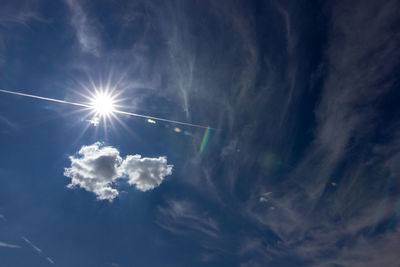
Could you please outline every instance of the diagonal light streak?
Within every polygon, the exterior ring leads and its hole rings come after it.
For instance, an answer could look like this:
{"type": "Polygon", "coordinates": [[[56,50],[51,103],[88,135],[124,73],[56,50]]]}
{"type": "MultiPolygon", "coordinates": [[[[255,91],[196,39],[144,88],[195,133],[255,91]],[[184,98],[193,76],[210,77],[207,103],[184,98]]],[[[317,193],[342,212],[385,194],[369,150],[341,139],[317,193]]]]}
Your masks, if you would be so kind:
{"type": "MultiPolygon", "coordinates": [[[[1,89],[0,88],[0,92],[15,95],[32,98],[37,99],[54,102],[71,105],[83,107],[91,109],[93,109],[93,106],[89,104],[80,103],[76,102],[72,102],[58,99],[51,98],[35,95],[18,92],[1,89]]],[[[195,124],[189,123],[173,120],[157,117],[141,114],[123,111],[115,109],[114,108],[113,113],[114,113],[131,116],[135,117],[139,117],[149,119],[160,121],[173,123],[192,127],[208,129],[208,126],[206,126],[195,124]]],[[[211,129],[215,129],[213,128],[209,127],[211,129]]]]}
{"type": "Polygon", "coordinates": [[[78,103],[74,102],[67,101],[56,99],[45,97],[29,94],[17,92],[1,89],[0,88],[0,92],[21,96],[33,98],[43,100],[55,102],[60,103],[67,104],[84,107],[91,108],[91,106],[87,104],[78,103]]]}
{"type": "MultiPolygon", "coordinates": [[[[204,128],[207,129],[208,127],[209,126],[205,126],[194,124],[183,122],[172,120],[156,117],[145,115],[134,113],[117,110],[112,111],[115,113],[127,115],[132,116],[139,117],[161,121],[173,123],[183,125],[200,128],[204,128]]],[[[212,129],[215,129],[213,128],[209,127],[212,129]]]]}

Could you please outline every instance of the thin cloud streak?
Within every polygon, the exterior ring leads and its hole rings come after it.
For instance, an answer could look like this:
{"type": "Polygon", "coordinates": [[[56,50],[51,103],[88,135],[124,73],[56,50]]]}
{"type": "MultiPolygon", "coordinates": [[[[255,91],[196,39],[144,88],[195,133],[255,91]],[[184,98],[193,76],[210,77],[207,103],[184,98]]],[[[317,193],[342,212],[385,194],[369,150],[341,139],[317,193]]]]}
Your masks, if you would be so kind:
{"type": "Polygon", "coordinates": [[[46,257],[46,260],[50,263],[54,265],[55,263],[50,257],[46,257]]]}
{"type": "MultiPolygon", "coordinates": [[[[135,117],[139,117],[149,119],[160,121],[173,123],[187,126],[206,129],[209,128],[215,130],[217,129],[207,126],[189,123],[173,120],[157,117],[151,116],[135,113],[123,111],[115,109],[113,112],[114,113],[131,116],[135,117]]],[[[90,109],[94,109],[92,105],[88,104],[73,102],[62,100],[51,98],[40,96],[29,94],[12,91],[1,89],[0,88],[0,92],[10,94],[27,97],[43,100],[48,101],[59,103],[66,104],[83,107],[90,109]]]]}
{"type": "Polygon", "coordinates": [[[218,223],[214,219],[199,211],[196,206],[189,202],[185,201],[171,201],[173,200],[167,202],[168,206],[166,207],[158,207],[159,212],[162,216],[159,221],[159,225],[173,232],[180,233],[191,232],[197,232],[212,238],[218,238],[219,232],[220,232],[218,223]]]}
{"type": "Polygon", "coordinates": [[[0,241],[0,247],[9,248],[20,248],[20,246],[6,243],[0,241]]]}
{"type": "Polygon", "coordinates": [[[39,253],[43,252],[41,250],[41,249],[34,245],[30,240],[25,237],[22,237],[23,240],[32,248],[39,253]]]}
{"type": "Polygon", "coordinates": [[[30,247],[42,256],[43,256],[46,261],[53,265],[55,265],[55,263],[53,259],[52,259],[48,256],[44,254],[42,250],[31,242],[30,240],[23,236],[24,237],[21,237],[30,247]]]}

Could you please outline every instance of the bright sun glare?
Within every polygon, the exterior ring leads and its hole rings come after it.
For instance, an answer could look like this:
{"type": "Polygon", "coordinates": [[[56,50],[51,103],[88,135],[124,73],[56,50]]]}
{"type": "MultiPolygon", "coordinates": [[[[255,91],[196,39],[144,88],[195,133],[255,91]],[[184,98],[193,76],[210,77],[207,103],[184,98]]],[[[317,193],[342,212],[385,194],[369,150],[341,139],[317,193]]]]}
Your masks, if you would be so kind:
{"type": "Polygon", "coordinates": [[[92,101],[91,105],[93,109],[96,113],[97,114],[102,116],[111,115],[115,109],[114,104],[113,98],[110,96],[106,94],[102,93],[98,93],[94,98],[92,101]]]}

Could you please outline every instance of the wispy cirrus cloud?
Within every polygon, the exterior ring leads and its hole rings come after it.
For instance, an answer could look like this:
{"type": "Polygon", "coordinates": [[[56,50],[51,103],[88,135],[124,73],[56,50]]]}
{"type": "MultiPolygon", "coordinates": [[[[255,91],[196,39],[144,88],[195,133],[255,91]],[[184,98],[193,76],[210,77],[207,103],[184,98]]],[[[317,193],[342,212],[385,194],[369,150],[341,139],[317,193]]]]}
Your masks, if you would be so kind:
{"type": "Polygon", "coordinates": [[[169,200],[166,205],[158,207],[158,224],[165,229],[175,234],[184,235],[197,235],[206,242],[210,239],[214,240],[219,238],[220,232],[220,227],[217,221],[198,208],[194,203],[187,201],[169,200]]]}
{"type": "MultiPolygon", "coordinates": [[[[288,87],[282,94],[271,85],[271,80],[281,77],[275,68],[268,69],[268,81],[259,83],[265,86],[263,93],[252,92],[252,85],[257,75],[257,61],[249,57],[250,73],[231,77],[236,83],[234,99],[229,99],[228,103],[243,103],[240,115],[231,116],[237,131],[225,139],[229,142],[222,151],[222,160],[214,165],[205,159],[199,161],[200,181],[204,181],[206,171],[210,173],[213,188],[206,183],[197,184],[220,193],[222,201],[226,205],[236,204],[239,208],[237,214],[243,216],[254,229],[270,231],[278,241],[263,240],[243,231],[242,245],[235,252],[245,255],[253,254],[253,258],[244,262],[243,266],[265,266],[277,259],[291,258],[318,266],[340,265],[357,266],[357,260],[365,256],[371,263],[360,259],[360,266],[369,266],[393,265],[397,248],[397,230],[380,232],[376,229],[389,226],[389,219],[396,217],[394,192],[398,192],[399,184],[397,177],[399,172],[391,170],[393,164],[398,166],[400,146],[397,131],[399,126],[393,125],[388,129],[382,129],[382,122],[386,118],[377,105],[389,94],[398,78],[396,74],[400,54],[398,50],[399,40],[394,30],[398,28],[398,1],[389,1],[383,4],[372,1],[359,1],[351,2],[339,1],[332,5],[333,13],[329,15],[327,38],[322,59],[314,73],[306,77],[307,81],[296,80],[301,71],[292,66],[286,67],[283,77],[288,77],[288,87]],[[278,151],[289,154],[287,158],[299,155],[297,159],[281,168],[283,174],[269,170],[257,172],[245,171],[258,165],[254,154],[273,147],[277,144],[282,144],[278,151]],[[315,116],[315,124],[304,129],[299,115],[295,111],[302,99],[296,92],[301,91],[300,83],[310,84],[316,75],[319,79],[318,94],[309,116],[315,116]],[[305,150],[293,152],[292,142],[297,141],[290,132],[296,128],[311,132],[305,150]],[[281,121],[276,121],[277,114],[288,114],[301,122],[281,121]],[[263,127],[253,120],[258,111],[262,112],[267,125],[263,127]],[[380,250],[376,245],[383,244],[386,239],[389,245],[380,250]],[[218,174],[212,171],[212,166],[218,166],[218,174]],[[249,121],[245,121],[245,111],[249,114],[249,121]],[[277,109],[269,113],[269,105],[277,109]],[[335,181],[339,185],[331,186],[330,181],[335,181]],[[371,253],[375,247],[378,253],[371,253]],[[388,255],[385,259],[378,255],[388,255]],[[251,105],[251,112],[246,110],[251,105]],[[271,127],[278,124],[282,127],[271,127]]],[[[196,229],[186,229],[191,222],[178,212],[183,206],[170,203],[158,209],[163,216],[162,227],[177,234],[190,234],[196,229]]],[[[293,56],[297,55],[297,42],[302,35],[294,36],[302,30],[290,28],[294,25],[303,23],[292,17],[292,13],[280,6],[278,11],[284,20],[288,45],[293,56]]],[[[270,55],[266,55],[264,61],[268,63],[270,55]]],[[[236,11],[229,9],[228,17],[236,11]]],[[[257,54],[257,45],[251,47],[257,54]]],[[[231,25],[237,25],[230,20],[231,25]]],[[[293,60],[289,65],[298,61],[293,60]]]]}
{"type": "Polygon", "coordinates": [[[70,22],[75,31],[76,37],[83,51],[98,56],[100,52],[101,44],[95,24],[88,16],[83,6],[84,2],[80,1],[72,0],[64,0],[68,6],[70,10],[71,14],[70,22]]]}
{"type": "Polygon", "coordinates": [[[159,186],[167,176],[172,174],[173,165],[168,165],[166,157],[151,158],[143,157],[140,155],[128,155],[123,159],[120,155],[119,151],[115,148],[110,146],[105,146],[98,142],[88,146],[84,146],[78,151],[77,156],[70,156],[71,167],[65,169],[64,175],[72,180],[68,187],[71,188],[80,187],[95,194],[99,200],[107,200],[111,201],[118,196],[119,192],[113,185],[121,179],[126,179],[129,184],[136,187],[139,191],[146,191],[151,190],[159,186]]]}
{"type": "Polygon", "coordinates": [[[379,114],[374,108],[373,101],[378,101],[391,87],[394,81],[391,74],[400,56],[397,46],[400,42],[390,29],[396,22],[396,16],[394,10],[398,9],[398,3],[390,0],[383,5],[371,1],[365,2],[356,2],[352,4],[341,2],[333,9],[332,20],[331,41],[326,52],[327,60],[327,76],[322,94],[321,100],[315,111],[318,124],[314,142],[298,169],[313,180],[302,180],[304,188],[312,195],[322,194],[323,186],[334,170],[337,165],[343,158],[349,150],[349,140],[359,141],[377,129],[378,124],[370,124],[371,120],[376,119],[379,114]],[[317,164],[320,168],[312,168],[310,173],[310,164],[317,164]],[[350,15],[351,10],[358,10],[356,16],[350,15]],[[369,27],[360,27],[366,23],[369,27]]]}
{"type": "MultiPolygon", "coordinates": [[[[399,159],[398,125],[392,123],[390,129],[384,130],[380,128],[384,116],[376,103],[386,98],[396,81],[393,72],[397,65],[400,54],[398,50],[399,41],[393,31],[398,20],[396,13],[399,7],[398,1],[389,1],[383,4],[372,1],[338,2],[333,8],[325,61],[325,75],[320,99],[315,109],[316,123],[314,139],[305,151],[304,155],[290,173],[284,185],[269,184],[273,193],[264,204],[248,200],[243,207],[243,212],[248,214],[260,227],[266,227],[274,232],[280,239],[279,249],[258,243],[263,252],[260,257],[260,262],[265,263],[270,262],[270,258],[291,257],[311,262],[316,266],[330,266],[335,264],[349,266],[382,266],[395,264],[398,231],[389,229],[389,221],[398,215],[395,205],[396,198],[393,192],[398,192],[399,180],[392,177],[397,177],[398,169],[392,167],[399,159]],[[267,203],[276,207],[273,211],[261,206],[267,203]],[[330,181],[338,181],[338,187],[330,187],[330,181]],[[379,140],[375,139],[380,134],[386,137],[379,140]]],[[[252,199],[259,199],[260,194],[258,189],[252,193],[252,199]]]]}
{"type": "Polygon", "coordinates": [[[17,25],[28,26],[30,21],[39,21],[43,22],[46,20],[37,12],[40,6],[40,1],[33,1],[20,1],[17,5],[11,2],[4,3],[0,12],[0,26],[9,27],[17,25]]]}
{"type": "Polygon", "coordinates": [[[354,245],[350,247],[344,247],[335,258],[326,261],[321,261],[314,266],[322,267],[335,266],[373,267],[378,266],[394,266],[398,261],[398,249],[400,245],[400,232],[393,232],[390,236],[374,238],[375,239],[369,239],[365,237],[360,237],[354,241],[354,245]]]}
{"type": "Polygon", "coordinates": [[[0,10],[0,28],[0,68],[6,63],[6,53],[8,49],[8,40],[15,38],[15,35],[9,32],[7,34],[7,29],[12,29],[24,27],[29,27],[31,22],[47,22],[39,13],[39,9],[41,5],[40,1],[35,0],[31,1],[22,0],[16,3],[10,1],[2,3],[2,7],[0,10]]]}
{"type": "Polygon", "coordinates": [[[197,203],[193,201],[170,199],[163,205],[158,206],[156,223],[162,228],[172,234],[185,238],[193,239],[201,248],[198,255],[198,260],[204,262],[213,262],[219,259],[220,255],[229,254],[229,250],[226,246],[227,242],[224,230],[220,223],[220,220],[211,214],[197,203]]]}

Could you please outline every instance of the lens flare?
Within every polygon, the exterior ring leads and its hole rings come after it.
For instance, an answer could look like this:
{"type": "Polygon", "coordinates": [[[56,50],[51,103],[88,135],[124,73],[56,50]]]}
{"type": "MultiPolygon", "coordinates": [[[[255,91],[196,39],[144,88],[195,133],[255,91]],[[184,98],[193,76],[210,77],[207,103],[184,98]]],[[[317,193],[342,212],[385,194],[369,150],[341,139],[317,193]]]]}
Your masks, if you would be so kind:
{"type": "Polygon", "coordinates": [[[212,129],[208,126],[206,130],[205,131],[202,141],[200,148],[200,152],[201,154],[204,150],[208,142],[210,134],[210,129],[212,129]]]}

